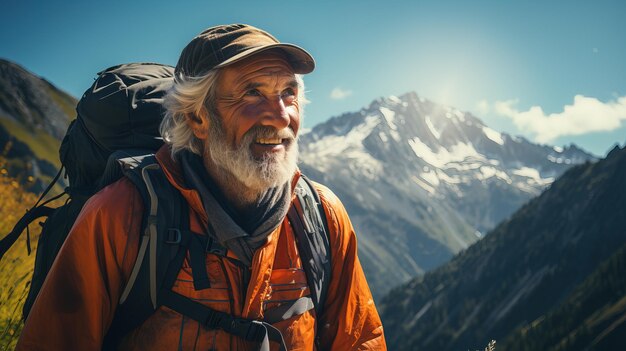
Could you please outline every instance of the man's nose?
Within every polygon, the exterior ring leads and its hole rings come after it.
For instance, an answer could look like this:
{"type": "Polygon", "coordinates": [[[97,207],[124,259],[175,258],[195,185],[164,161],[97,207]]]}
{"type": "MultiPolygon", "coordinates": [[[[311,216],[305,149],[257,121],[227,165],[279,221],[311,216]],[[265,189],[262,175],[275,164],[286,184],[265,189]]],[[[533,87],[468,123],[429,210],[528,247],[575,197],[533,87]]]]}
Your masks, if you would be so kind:
{"type": "Polygon", "coordinates": [[[269,98],[267,102],[267,108],[264,112],[261,120],[261,124],[267,126],[271,126],[279,130],[286,128],[290,123],[290,117],[288,113],[283,100],[280,95],[276,95],[269,98]]]}

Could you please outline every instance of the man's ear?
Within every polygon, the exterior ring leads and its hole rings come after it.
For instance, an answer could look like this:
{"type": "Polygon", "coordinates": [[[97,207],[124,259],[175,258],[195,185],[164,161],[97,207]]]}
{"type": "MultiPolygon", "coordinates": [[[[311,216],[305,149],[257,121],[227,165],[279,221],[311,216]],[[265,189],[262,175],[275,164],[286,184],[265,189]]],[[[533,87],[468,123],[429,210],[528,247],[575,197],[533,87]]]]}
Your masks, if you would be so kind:
{"type": "Polygon", "coordinates": [[[190,114],[186,115],[186,122],[192,130],[195,136],[200,140],[204,141],[208,136],[209,120],[208,111],[204,107],[199,114],[190,114]]]}

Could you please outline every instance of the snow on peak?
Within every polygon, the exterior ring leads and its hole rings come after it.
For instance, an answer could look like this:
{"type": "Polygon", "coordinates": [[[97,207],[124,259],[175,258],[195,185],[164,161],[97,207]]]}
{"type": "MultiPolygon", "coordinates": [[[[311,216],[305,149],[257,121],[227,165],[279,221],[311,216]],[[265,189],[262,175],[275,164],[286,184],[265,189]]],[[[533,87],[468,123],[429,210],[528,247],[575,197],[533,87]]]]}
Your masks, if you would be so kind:
{"type": "Polygon", "coordinates": [[[402,102],[403,101],[399,98],[395,96],[392,95],[388,97],[388,99],[390,102],[395,103],[397,104],[402,102]]]}
{"type": "Polygon", "coordinates": [[[321,171],[329,171],[330,164],[328,161],[329,158],[340,156],[344,159],[351,160],[345,165],[350,169],[359,169],[363,175],[374,180],[382,171],[382,164],[364,149],[363,140],[372,133],[375,127],[381,123],[381,117],[377,114],[365,116],[364,122],[349,130],[345,135],[330,134],[314,141],[307,145],[307,152],[300,154],[301,159],[305,162],[315,166],[321,171]]]}
{"type": "Polygon", "coordinates": [[[384,145],[388,145],[388,138],[386,134],[382,132],[379,132],[379,137],[384,144],[384,145]]]}
{"type": "Polygon", "coordinates": [[[458,110],[451,107],[446,107],[446,110],[445,117],[454,121],[466,122],[465,114],[462,112],[458,110]]]}
{"type": "Polygon", "coordinates": [[[572,162],[572,160],[568,158],[558,157],[556,157],[552,155],[548,155],[547,158],[549,161],[558,164],[571,164],[572,162]]]}
{"type": "Polygon", "coordinates": [[[385,107],[380,107],[380,111],[388,124],[392,130],[397,130],[397,126],[395,124],[395,112],[385,107]]]}
{"type": "Polygon", "coordinates": [[[318,157],[323,157],[331,155],[338,155],[350,148],[362,148],[362,142],[373,130],[381,121],[380,117],[376,115],[370,115],[364,118],[364,122],[353,128],[347,131],[345,135],[328,135],[309,144],[308,147],[310,151],[310,154],[315,155],[318,157]]]}
{"type": "Polygon", "coordinates": [[[433,151],[429,146],[425,144],[418,138],[413,138],[408,141],[416,156],[435,167],[441,168],[451,162],[457,162],[464,161],[470,158],[481,159],[481,160],[486,158],[476,151],[472,144],[460,142],[452,146],[449,150],[441,146],[437,151],[433,151]]]}
{"type": "Polygon", "coordinates": [[[495,177],[503,180],[509,184],[512,182],[508,174],[504,171],[492,166],[481,166],[479,169],[480,173],[476,175],[476,178],[480,180],[485,180],[492,177],[495,177]]]}
{"type": "Polygon", "coordinates": [[[496,143],[500,145],[504,145],[504,141],[502,137],[501,133],[498,132],[492,129],[485,126],[483,126],[483,132],[487,138],[488,138],[496,143]]]}
{"type": "Polygon", "coordinates": [[[529,184],[534,184],[544,186],[548,185],[554,181],[553,177],[542,178],[539,171],[537,169],[528,167],[521,167],[521,168],[513,170],[510,172],[516,175],[523,177],[528,178],[526,182],[529,184]]]}
{"type": "Polygon", "coordinates": [[[436,190],[433,186],[422,180],[419,177],[413,176],[411,177],[414,182],[415,183],[423,189],[427,191],[430,195],[434,195],[436,194],[436,190]]]}
{"type": "Polygon", "coordinates": [[[458,121],[465,122],[465,114],[462,112],[458,110],[454,110],[453,112],[455,116],[460,120],[458,121]]]}
{"type": "Polygon", "coordinates": [[[395,119],[396,113],[392,110],[385,107],[380,107],[380,111],[382,115],[386,121],[390,129],[390,134],[393,139],[397,141],[401,141],[401,138],[397,130],[398,130],[397,126],[395,123],[395,119]]]}
{"type": "Polygon", "coordinates": [[[441,135],[441,132],[436,129],[433,124],[430,118],[430,116],[426,115],[425,118],[425,122],[427,126],[432,134],[436,139],[439,139],[441,135]]]}
{"type": "Polygon", "coordinates": [[[436,187],[440,184],[440,180],[438,176],[436,171],[427,170],[429,171],[425,172],[424,172],[420,174],[421,178],[426,181],[433,186],[436,187]]]}

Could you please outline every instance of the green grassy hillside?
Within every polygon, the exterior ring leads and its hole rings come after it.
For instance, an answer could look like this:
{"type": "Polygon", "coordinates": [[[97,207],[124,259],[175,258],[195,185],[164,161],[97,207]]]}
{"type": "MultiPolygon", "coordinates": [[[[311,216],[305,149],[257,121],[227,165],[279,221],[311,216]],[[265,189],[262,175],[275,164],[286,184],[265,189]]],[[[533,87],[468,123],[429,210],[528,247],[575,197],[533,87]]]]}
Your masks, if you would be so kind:
{"type": "MultiPolygon", "coordinates": [[[[33,131],[28,130],[19,123],[12,120],[4,116],[0,115],[0,125],[10,132],[10,134],[20,141],[27,145],[37,157],[46,160],[58,168],[61,166],[58,153],[60,145],[60,140],[52,136],[48,133],[41,129],[33,131]]],[[[3,151],[7,152],[8,150],[3,151]]]]}
{"type": "MultiPolygon", "coordinates": [[[[27,255],[26,240],[26,234],[22,236],[6,254],[0,262],[0,350],[13,350],[22,327],[21,314],[22,306],[27,295],[35,258],[36,241],[40,233],[40,226],[34,223],[30,228],[32,251],[31,256],[27,255]]],[[[0,236],[4,237],[12,228],[17,221],[36,200],[36,196],[23,190],[18,182],[4,175],[0,175],[0,217],[0,236]]]]}

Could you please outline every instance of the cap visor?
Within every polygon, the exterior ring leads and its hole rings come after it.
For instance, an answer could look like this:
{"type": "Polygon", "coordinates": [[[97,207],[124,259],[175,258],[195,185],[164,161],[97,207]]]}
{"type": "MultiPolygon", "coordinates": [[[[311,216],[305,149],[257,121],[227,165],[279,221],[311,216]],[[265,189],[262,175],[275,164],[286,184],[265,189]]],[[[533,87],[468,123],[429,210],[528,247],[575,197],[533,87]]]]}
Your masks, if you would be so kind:
{"type": "Polygon", "coordinates": [[[293,44],[281,43],[266,45],[253,48],[243,51],[219,64],[215,68],[223,67],[232,64],[250,56],[272,49],[280,49],[287,54],[289,62],[294,70],[294,73],[301,74],[306,74],[312,72],[315,67],[315,62],[312,56],[305,50],[293,44]]]}

